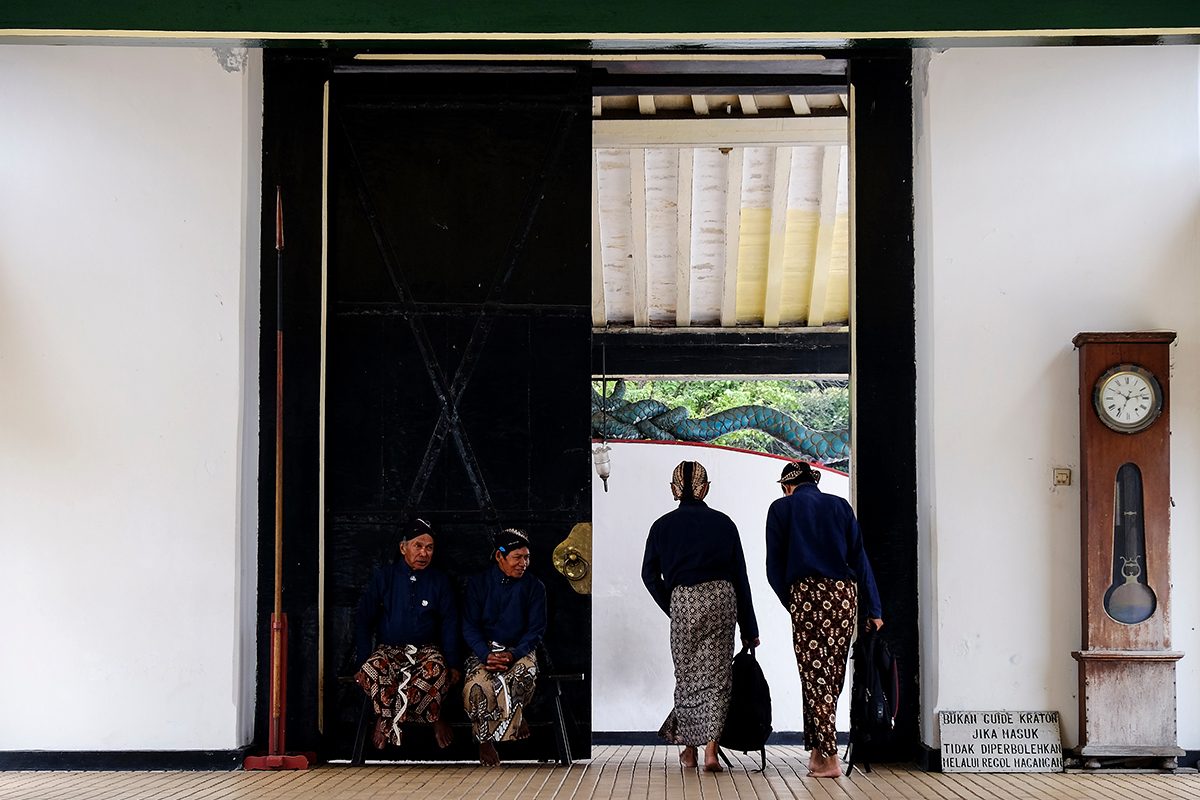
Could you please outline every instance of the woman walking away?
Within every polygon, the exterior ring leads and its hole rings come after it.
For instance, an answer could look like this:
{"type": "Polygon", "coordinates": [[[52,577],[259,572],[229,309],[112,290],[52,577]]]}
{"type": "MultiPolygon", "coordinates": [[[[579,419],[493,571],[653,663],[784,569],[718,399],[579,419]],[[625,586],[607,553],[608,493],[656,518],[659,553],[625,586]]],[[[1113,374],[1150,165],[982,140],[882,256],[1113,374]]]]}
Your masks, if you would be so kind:
{"type": "Polygon", "coordinates": [[[643,583],[671,621],[670,643],[675,672],[674,706],[658,734],[670,743],[685,745],[679,759],[684,766],[697,767],[697,746],[705,745],[704,770],[721,773],[717,745],[729,707],[732,685],[732,664],[735,621],[745,646],[759,645],[757,623],[753,609],[744,556],[737,528],[730,518],[703,503],[710,487],[704,467],[699,462],[683,461],[675,468],[670,488],[680,507],[655,521],[648,536],[642,570],[643,583]]]}
{"type": "Polygon", "coordinates": [[[881,605],[874,577],[863,547],[861,532],[849,503],[839,497],[822,493],[817,486],[820,476],[808,463],[792,462],[784,467],[780,481],[785,496],[771,503],[766,520],[767,574],[769,583],[791,615],[795,649],[802,683],[805,748],[810,751],[809,777],[838,777],[841,773],[836,747],[835,710],[844,682],[848,651],[856,618],[859,585],[866,593],[871,625],[882,628],[881,605]]]}

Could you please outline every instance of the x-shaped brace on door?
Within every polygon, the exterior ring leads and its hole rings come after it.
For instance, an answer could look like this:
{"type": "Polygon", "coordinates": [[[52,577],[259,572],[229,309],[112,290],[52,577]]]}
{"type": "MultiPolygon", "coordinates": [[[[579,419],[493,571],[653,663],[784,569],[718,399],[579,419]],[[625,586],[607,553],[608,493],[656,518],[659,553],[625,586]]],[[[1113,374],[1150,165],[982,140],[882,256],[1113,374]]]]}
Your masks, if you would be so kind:
{"type": "Polygon", "coordinates": [[[440,416],[431,435],[401,516],[402,525],[419,503],[448,434],[452,437],[465,469],[472,489],[490,531],[497,533],[498,516],[458,413],[459,404],[493,325],[491,310],[500,302],[531,232],[554,169],[568,141],[576,110],[568,107],[561,111],[548,148],[527,194],[514,231],[508,242],[489,291],[452,383],[448,384],[412,295],[395,251],[374,206],[362,167],[340,109],[337,114],[349,158],[351,178],[392,284],[404,308],[404,317],[408,322],[441,408],[440,416]]]}

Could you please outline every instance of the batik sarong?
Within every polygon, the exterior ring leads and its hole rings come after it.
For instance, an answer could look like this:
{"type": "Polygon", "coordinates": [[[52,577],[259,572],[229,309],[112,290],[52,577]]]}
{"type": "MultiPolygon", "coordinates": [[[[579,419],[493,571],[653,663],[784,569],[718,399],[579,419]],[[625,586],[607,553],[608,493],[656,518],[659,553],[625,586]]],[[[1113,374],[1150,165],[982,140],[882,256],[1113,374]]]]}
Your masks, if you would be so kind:
{"type": "Polygon", "coordinates": [[[388,741],[397,745],[401,744],[402,736],[401,724],[407,721],[429,723],[439,720],[442,698],[449,684],[449,672],[441,652],[436,645],[405,645],[399,646],[381,645],[367,660],[354,678],[371,698],[375,712],[385,723],[388,741]]]}
{"type": "Polygon", "coordinates": [[[844,683],[848,653],[857,612],[857,587],[854,581],[813,577],[796,581],[790,588],[791,602],[789,606],[793,622],[794,644],[803,690],[803,719],[805,748],[829,756],[837,753],[835,721],[836,704],[844,683]]]}
{"type": "Polygon", "coordinates": [[[674,707],[659,731],[659,736],[671,743],[698,747],[719,739],[728,711],[732,687],[732,662],[737,611],[736,597],[732,584],[725,579],[695,585],[675,587],[671,593],[670,614],[671,626],[670,643],[675,672],[674,707]]]}
{"type": "Polygon", "coordinates": [[[465,710],[472,723],[472,731],[477,741],[501,742],[515,740],[521,726],[523,709],[533,696],[538,669],[535,653],[531,652],[513,663],[506,671],[489,672],[482,661],[473,655],[466,660],[463,696],[465,710]]]}

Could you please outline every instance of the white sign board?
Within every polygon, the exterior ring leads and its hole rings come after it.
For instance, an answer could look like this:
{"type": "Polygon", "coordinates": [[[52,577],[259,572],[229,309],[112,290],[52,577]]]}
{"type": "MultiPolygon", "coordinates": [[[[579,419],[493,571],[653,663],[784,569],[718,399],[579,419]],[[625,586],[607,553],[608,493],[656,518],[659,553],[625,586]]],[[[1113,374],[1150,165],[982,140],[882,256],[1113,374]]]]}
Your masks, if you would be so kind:
{"type": "Polygon", "coordinates": [[[1007,711],[940,711],[939,716],[941,744],[941,763],[943,772],[1062,772],[1063,766],[1058,711],[1025,712],[1007,711]]]}

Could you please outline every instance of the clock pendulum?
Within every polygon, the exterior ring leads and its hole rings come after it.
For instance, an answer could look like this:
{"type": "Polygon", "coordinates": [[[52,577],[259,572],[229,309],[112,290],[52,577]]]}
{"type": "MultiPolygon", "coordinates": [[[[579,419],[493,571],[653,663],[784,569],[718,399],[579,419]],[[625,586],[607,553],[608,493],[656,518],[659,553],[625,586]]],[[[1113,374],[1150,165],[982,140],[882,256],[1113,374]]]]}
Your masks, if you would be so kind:
{"type": "Polygon", "coordinates": [[[1089,768],[1129,765],[1131,759],[1151,759],[1156,766],[1172,769],[1184,751],[1177,746],[1175,664],[1183,655],[1170,649],[1169,519],[1169,348],[1175,332],[1133,332],[1129,333],[1081,333],[1072,340],[1080,353],[1080,389],[1082,621],[1080,650],[1072,654],[1079,664],[1080,731],[1078,752],[1089,768]]]}

